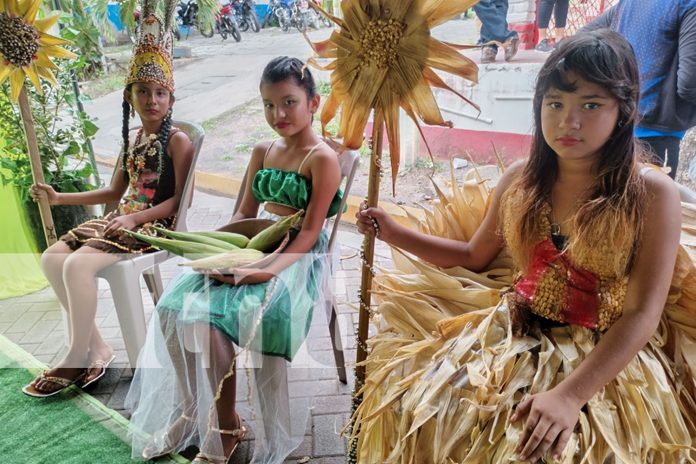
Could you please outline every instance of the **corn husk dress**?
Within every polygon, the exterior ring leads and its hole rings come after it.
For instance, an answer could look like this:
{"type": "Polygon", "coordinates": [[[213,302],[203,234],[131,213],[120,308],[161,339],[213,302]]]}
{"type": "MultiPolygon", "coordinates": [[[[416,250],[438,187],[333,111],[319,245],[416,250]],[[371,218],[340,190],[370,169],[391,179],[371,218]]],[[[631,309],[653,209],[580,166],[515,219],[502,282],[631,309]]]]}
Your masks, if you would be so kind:
{"type": "MultiPolygon", "coordinates": [[[[103,231],[113,217],[131,214],[153,207],[172,197],[175,192],[175,173],[172,159],[163,151],[155,133],[143,139],[143,132],[140,128],[134,143],[123,157],[119,158],[120,170],[113,175],[123,175],[128,187],[126,195],[122,198],[114,212],[105,217],[88,220],[59,237],[74,251],[83,246],[95,248],[107,253],[132,253],[139,254],[157,251],[152,246],[124,233],[120,233],[115,236],[105,237],[103,231]]],[[[154,221],[158,226],[173,229],[176,223],[176,215],[154,221]]],[[[135,231],[149,235],[155,235],[152,223],[139,225],[135,231]]],[[[172,128],[169,137],[175,134],[180,129],[172,128]]]]}
{"type": "MultiPolygon", "coordinates": [[[[620,249],[608,249],[607,240],[598,240],[582,263],[558,252],[547,215],[541,214],[539,240],[526,275],[515,275],[512,257],[505,249],[485,272],[476,273],[460,268],[441,270],[394,250],[395,270],[376,275],[374,292],[380,304],[371,318],[379,330],[368,341],[370,351],[366,363],[367,373],[362,402],[356,412],[357,463],[492,463],[517,462],[515,450],[524,420],[512,424],[509,419],[515,407],[525,396],[550,389],[578,366],[601,338],[603,333],[621,314],[628,277],[615,271],[610,259],[617,256],[628,268],[634,243],[627,243],[620,249]]],[[[654,336],[620,374],[587,403],[559,463],[623,463],[630,464],[695,462],[696,428],[696,205],[683,204],[683,233],[672,284],[662,320],[654,336]]],[[[482,220],[489,195],[481,178],[473,172],[462,189],[453,184],[453,195],[440,194],[440,203],[420,228],[426,233],[468,240],[482,220]]],[[[509,217],[516,209],[513,194],[503,199],[504,236],[509,238],[509,217]]]]}
{"type": "MultiPolygon", "coordinates": [[[[332,300],[327,293],[331,259],[328,253],[328,234],[322,230],[314,246],[267,283],[232,286],[193,272],[184,273],[169,287],[158,304],[150,322],[146,345],[139,358],[137,371],[126,401],[127,407],[133,411],[131,422],[142,434],[133,434],[133,457],[138,459],[144,447],[151,446],[166,448],[166,442],[158,438],[183,412],[195,422],[175,448],[180,451],[188,447],[205,445],[206,452],[220,456],[224,455],[217,435],[209,433],[210,426],[219,427],[216,412],[211,406],[214,396],[220,394],[220,379],[235,374],[237,378],[237,411],[247,424],[254,426],[254,463],[281,463],[304,440],[311,397],[295,398],[287,404],[282,403],[281,389],[288,389],[287,367],[307,367],[306,351],[298,354],[308,333],[315,308],[332,300]],[[235,350],[241,356],[234,359],[235,350]]],[[[257,171],[252,184],[252,192],[259,203],[271,202],[306,210],[311,197],[311,181],[297,172],[266,168],[257,171]]],[[[337,191],[326,217],[334,216],[340,207],[342,193],[337,191]]],[[[259,217],[278,220],[278,216],[263,211],[259,217]]]]}

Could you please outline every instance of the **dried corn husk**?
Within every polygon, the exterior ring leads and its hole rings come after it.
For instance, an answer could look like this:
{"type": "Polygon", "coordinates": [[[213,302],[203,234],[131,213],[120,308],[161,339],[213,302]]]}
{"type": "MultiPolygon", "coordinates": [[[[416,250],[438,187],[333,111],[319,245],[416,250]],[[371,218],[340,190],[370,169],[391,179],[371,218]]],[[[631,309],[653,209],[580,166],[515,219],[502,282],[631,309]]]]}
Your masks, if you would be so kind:
{"type": "MultiPolygon", "coordinates": [[[[577,326],[562,326],[533,337],[512,337],[507,311],[500,305],[501,291],[510,286],[514,272],[505,252],[483,273],[474,273],[462,268],[438,269],[393,249],[395,270],[380,270],[376,277],[374,294],[379,305],[374,316],[380,330],[367,342],[372,349],[365,363],[367,374],[362,403],[353,416],[358,424],[358,463],[453,463],[516,462],[514,450],[521,432],[521,423],[509,423],[510,411],[526,395],[549,389],[575,369],[592,350],[598,340],[594,332],[577,326]]],[[[659,328],[648,344],[610,384],[594,397],[580,415],[578,425],[558,462],[598,464],[618,461],[630,464],[695,462],[696,419],[696,206],[683,204],[682,239],[668,300],[659,328]]],[[[484,215],[492,185],[482,184],[474,171],[466,179],[478,181],[461,188],[449,186],[461,193],[438,191],[439,201],[423,223],[416,224],[423,231],[453,238],[468,239],[484,215]],[[462,221],[476,221],[460,235],[451,229],[462,221]]]]}

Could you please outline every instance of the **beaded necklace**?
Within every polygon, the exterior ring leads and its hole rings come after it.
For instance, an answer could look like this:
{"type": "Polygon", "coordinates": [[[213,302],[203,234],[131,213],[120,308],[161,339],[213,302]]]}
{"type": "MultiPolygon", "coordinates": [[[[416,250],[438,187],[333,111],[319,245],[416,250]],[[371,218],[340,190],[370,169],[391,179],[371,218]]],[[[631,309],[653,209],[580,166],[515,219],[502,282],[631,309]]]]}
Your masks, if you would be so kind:
{"type": "Polygon", "coordinates": [[[146,167],[146,162],[150,159],[157,157],[157,166],[155,170],[157,174],[157,182],[161,176],[163,148],[159,138],[159,134],[151,134],[147,136],[146,140],[142,143],[143,128],[140,128],[133,146],[129,148],[126,158],[126,170],[129,176],[129,184],[132,190],[136,190],[138,179],[146,167]]]}

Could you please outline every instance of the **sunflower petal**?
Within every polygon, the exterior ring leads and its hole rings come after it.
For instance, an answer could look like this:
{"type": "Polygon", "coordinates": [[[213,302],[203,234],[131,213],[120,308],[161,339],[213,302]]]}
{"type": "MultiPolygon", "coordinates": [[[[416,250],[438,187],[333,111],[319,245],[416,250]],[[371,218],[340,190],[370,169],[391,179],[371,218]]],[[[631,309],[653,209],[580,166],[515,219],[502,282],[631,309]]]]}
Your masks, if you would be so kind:
{"type": "Polygon", "coordinates": [[[308,43],[318,57],[323,58],[337,58],[337,48],[332,38],[323,41],[313,42],[309,40],[305,32],[304,35],[308,43]]]}
{"type": "Polygon", "coordinates": [[[41,1],[28,1],[27,9],[23,15],[24,20],[28,23],[33,23],[36,17],[36,15],[41,5],[41,1]]]}
{"type": "Polygon", "coordinates": [[[39,51],[35,60],[36,65],[41,67],[45,67],[53,69],[58,69],[58,67],[48,56],[43,49],[39,49],[39,51]]]}
{"type": "Polygon", "coordinates": [[[71,42],[69,41],[43,32],[39,32],[39,45],[47,47],[67,44],[71,42]]]}
{"type": "MultiPolygon", "coordinates": [[[[336,115],[340,102],[340,101],[334,92],[330,93],[325,102],[321,112],[320,118],[322,126],[322,132],[325,137],[328,133],[326,127],[330,121],[334,119],[336,115]]],[[[337,135],[335,134],[329,134],[332,135],[337,135]]]]}
{"type": "Polygon", "coordinates": [[[21,15],[20,10],[20,6],[17,0],[6,0],[5,5],[5,11],[7,11],[12,15],[16,16],[20,16],[21,15]]]}
{"type": "Polygon", "coordinates": [[[425,78],[422,78],[409,94],[405,96],[405,100],[409,101],[412,107],[421,120],[427,124],[445,126],[451,127],[451,122],[444,121],[432,91],[425,78]]]}
{"type": "Polygon", "coordinates": [[[42,19],[38,19],[34,21],[34,26],[38,31],[42,32],[46,32],[50,30],[56,23],[61,15],[54,15],[42,19]]]}
{"type": "Polygon", "coordinates": [[[460,97],[470,105],[477,109],[480,113],[481,109],[478,105],[450,86],[446,83],[430,68],[426,67],[423,71],[423,75],[430,85],[439,88],[450,91],[460,97]]]}
{"type": "Polygon", "coordinates": [[[39,69],[38,67],[38,74],[43,78],[49,81],[51,85],[55,87],[59,87],[60,85],[55,77],[53,73],[50,69],[40,67],[39,69]]]}
{"type": "Polygon", "coordinates": [[[35,63],[33,63],[28,66],[24,68],[27,76],[30,80],[34,86],[37,92],[41,95],[43,94],[37,68],[35,63]]]}
{"type": "Polygon", "coordinates": [[[476,4],[477,0],[431,0],[426,2],[422,10],[427,18],[429,29],[444,23],[465,12],[469,8],[476,4]]]}
{"type": "Polygon", "coordinates": [[[9,80],[10,78],[11,95],[11,99],[13,102],[17,102],[20,92],[24,84],[25,75],[22,68],[16,68],[10,73],[9,80]]]}
{"type": "Polygon", "coordinates": [[[44,47],[43,49],[46,53],[46,55],[58,58],[73,59],[77,58],[76,54],[62,47],[58,46],[51,46],[49,47],[44,47]]]}
{"type": "Polygon", "coordinates": [[[392,191],[394,197],[395,195],[395,187],[400,164],[400,138],[399,115],[399,102],[394,98],[395,94],[389,91],[389,96],[387,101],[383,102],[382,106],[382,110],[384,117],[389,145],[389,152],[391,168],[392,186],[392,191]]]}
{"type": "Polygon", "coordinates": [[[429,42],[429,52],[426,65],[451,73],[478,84],[478,67],[473,61],[447,45],[435,39],[431,38],[429,42]]]}

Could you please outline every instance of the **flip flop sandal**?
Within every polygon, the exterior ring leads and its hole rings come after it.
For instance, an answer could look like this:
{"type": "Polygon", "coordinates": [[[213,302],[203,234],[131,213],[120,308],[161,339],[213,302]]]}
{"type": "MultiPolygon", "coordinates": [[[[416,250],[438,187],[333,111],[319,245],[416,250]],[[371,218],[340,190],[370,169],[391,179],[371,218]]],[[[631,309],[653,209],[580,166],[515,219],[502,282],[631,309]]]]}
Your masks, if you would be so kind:
{"type": "Polygon", "coordinates": [[[102,360],[93,361],[85,371],[84,378],[87,378],[90,374],[92,370],[99,368],[101,369],[101,372],[94,378],[88,381],[77,386],[83,389],[96,382],[102,378],[106,374],[106,370],[108,367],[114,360],[116,356],[112,355],[110,359],[106,361],[102,360]]]}
{"type": "Polygon", "coordinates": [[[36,379],[29,384],[23,387],[22,390],[25,394],[32,397],[43,398],[52,396],[57,394],[74,384],[76,384],[84,378],[86,372],[83,372],[74,379],[69,379],[53,376],[47,376],[48,371],[44,370],[36,379]],[[51,392],[43,392],[37,389],[34,385],[37,381],[46,381],[60,386],[61,388],[51,392]]]}

